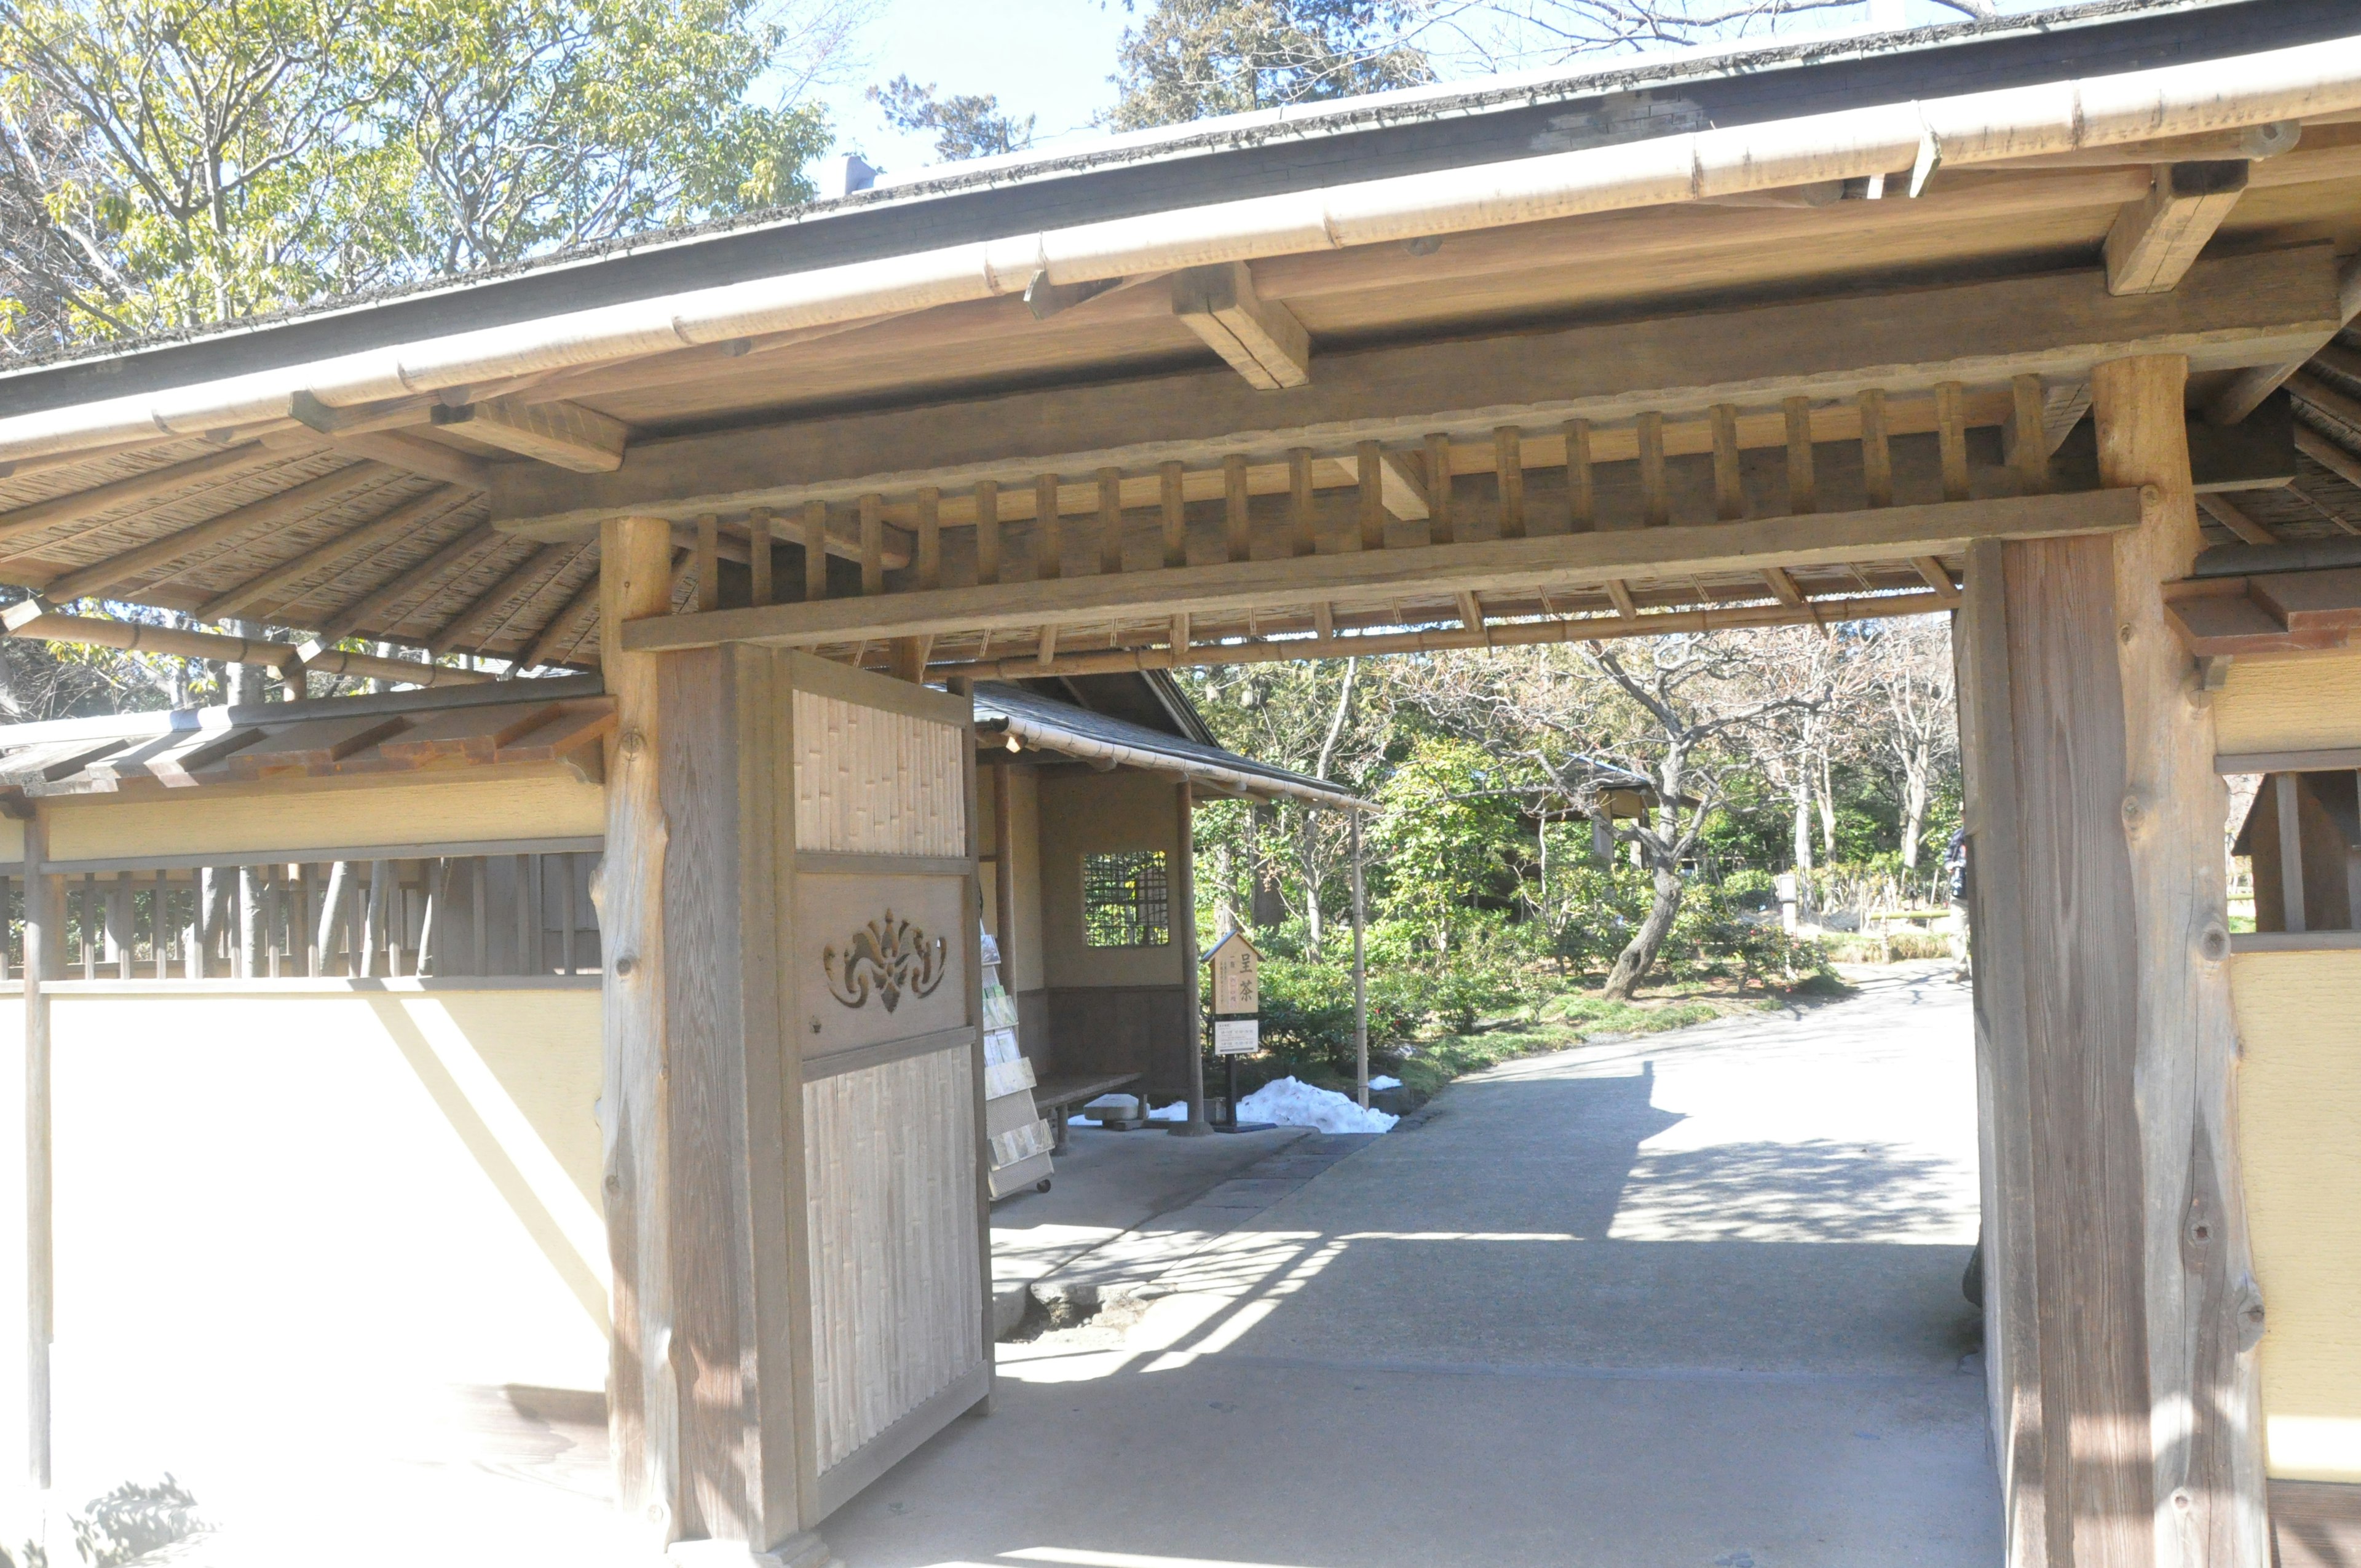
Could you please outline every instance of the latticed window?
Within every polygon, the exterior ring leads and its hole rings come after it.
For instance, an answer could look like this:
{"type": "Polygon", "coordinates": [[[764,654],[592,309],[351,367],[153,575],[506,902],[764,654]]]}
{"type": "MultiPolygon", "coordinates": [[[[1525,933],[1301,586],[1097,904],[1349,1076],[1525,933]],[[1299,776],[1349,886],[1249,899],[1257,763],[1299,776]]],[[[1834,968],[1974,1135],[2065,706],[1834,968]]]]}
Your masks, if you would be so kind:
{"type": "Polygon", "coordinates": [[[1148,947],[1167,945],[1170,939],[1166,855],[1162,850],[1089,854],[1083,861],[1084,932],[1086,946],[1102,948],[1148,947]]]}

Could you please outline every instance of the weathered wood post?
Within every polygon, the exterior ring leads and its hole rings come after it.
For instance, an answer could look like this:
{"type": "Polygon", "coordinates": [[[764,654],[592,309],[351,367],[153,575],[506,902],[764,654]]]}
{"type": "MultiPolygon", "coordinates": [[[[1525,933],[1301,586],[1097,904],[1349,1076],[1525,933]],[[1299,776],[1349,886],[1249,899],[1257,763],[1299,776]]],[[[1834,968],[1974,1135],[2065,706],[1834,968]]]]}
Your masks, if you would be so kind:
{"type": "Polygon", "coordinates": [[[793,722],[768,651],[731,646],[649,656],[622,651],[620,627],[670,609],[671,532],[664,521],[631,518],[601,526],[603,670],[618,715],[608,775],[608,829],[598,899],[606,951],[602,1125],[614,1308],[609,1420],[620,1501],[676,1559],[797,1568],[829,1560],[825,1546],[801,1527],[811,1503],[798,1489],[797,1368],[793,1353],[791,1181],[804,1157],[786,1103],[801,1091],[783,1039],[778,866],[793,855],[792,806],[780,802],[793,722]]]}
{"type": "Polygon", "coordinates": [[[2235,1028],[2229,993],[2224,784],[2214,770],[2214,725],[2191,657],[2165,621],[2159,586],[2186,576],[2201,546],[2183,414],[2188,365],[2178,356],[2125,359],[2096,367],[2092,385],[2101,477],[2107,486],[2154,486],[2163,502],[2140,531],[2114,540],[2117,664],[2124,687],[2126,777],[2121,810],[2132,875],[2137,1054],[2133,1067],[2146,1202],[2145,1291],[2158,1563],[2169,1565],[2258,1568],[2269,1562],[2257,1358],[2262,1308],[2252,1273],[2236,1143],[2235,1028]]]}
{"type": "Polygon", "coordinates": [[[658,520],[623,519],[601,524],[599,603],[602,672],[618,713],[615,733],[607,744],[607,828],[597,899],[602,929],[603,1179],[612,1273],[612,1340],[609,1385],[610,1445],[620,1508],[643,1518],[658,1545],[675,1541],[679,1481],[679,1396],[670,1352],[673,1325],[669,1261],[669,1105],[664,1036],[662,899],[665,836],[655,756],[661,737],[655,657],[623,652],[619,632],[625,620],[669,609],[670,529],[658,520]]]}
{"type": "Polygon", "coordinates": [[[1185,777],[1176,784],[1176,848],[1169,886],[1168,916],[1172,941],[1179,955],[1183,995],[1183,1023],[1188,1092],[1188,1118],[1170,1129],[1177,1135],[1200,1135],[1213,1132],[1205,1115],[1202,1004],[1194,913],[1193,862],[1193,784],[1185,777]]]}
{"type": "Polygon", "coordinates": [[[2154,357],[2100,366],[2093,378],[2103,480],[2143,489],[2144,526],[2126,537],[1976,544],[1971,552],[1960,635],[1962,740],[1968,775],[1980,1100],[1983,1130],[1986,1350],[2011,1564],[2217,1564],[2257,1568],[2266,1561],[2246,1275],[2231,1127],[2221,786],[2212,772],[2212,735],[2185,657],[2164,624],[2157,585],[2184,572],[2197,545],[2182,412],[2185,362],[2154,357]]]}

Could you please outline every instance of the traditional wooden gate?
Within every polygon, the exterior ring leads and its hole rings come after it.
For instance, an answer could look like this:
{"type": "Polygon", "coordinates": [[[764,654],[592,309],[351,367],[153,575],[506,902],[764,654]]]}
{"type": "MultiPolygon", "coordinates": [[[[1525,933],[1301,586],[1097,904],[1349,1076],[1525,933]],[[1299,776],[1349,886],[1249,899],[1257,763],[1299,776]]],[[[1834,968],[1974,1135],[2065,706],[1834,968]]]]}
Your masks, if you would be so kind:
{"type": "MultiPolygon", "coordinates": [[[[620,719],[609,766],[609,842],[599,901],[608,939],[606,1176],[617,1320],[609,1409],[623,1499],[665,1544],[704,1542],[722,1560],[795,1564],[827,1561],[812,1526],[990,1391],[976,873],[969,701],[797,653],[738,645],[678,655],[621,656],[609,676],[620,719]]],[[[668,588],[668,531],[610,525],[612,624],[668,588]]]]}
{"type": "Polygon", "coordinates": [[[980,1190],[982,1117],[975,871],[970,842],[971,709],[968,701],[809,657],[758,654],[791,693],[793,740],[781,791],[793,793],[796,857],[779,868],[793,914],[785,950],[801,1063],[805,1315],[809,1322],[811,1436],[803,1470],[813,1519],[823,1517],[988,1392],[980,1190]]]}

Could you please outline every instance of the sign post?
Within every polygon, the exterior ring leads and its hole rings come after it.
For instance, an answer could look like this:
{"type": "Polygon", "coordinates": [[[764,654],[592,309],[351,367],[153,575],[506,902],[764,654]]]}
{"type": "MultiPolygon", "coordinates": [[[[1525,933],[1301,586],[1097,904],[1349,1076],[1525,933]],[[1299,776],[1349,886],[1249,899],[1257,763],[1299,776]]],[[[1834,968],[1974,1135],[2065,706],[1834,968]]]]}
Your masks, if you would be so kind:
{"type": "Polygon", "coordinates": [[[1213,970],[1213,1027],[1214,1055],[1224,1063],[1226,1113],[1219,1130],[1229,1133],[1265,1130],[1272,1124],[1244,1124],[1239,1120],[1236,1065],[1238,1058],[1259,1052],[1259,952],[1235,929],[1223,938],[1205,957],[1213,970]]]}

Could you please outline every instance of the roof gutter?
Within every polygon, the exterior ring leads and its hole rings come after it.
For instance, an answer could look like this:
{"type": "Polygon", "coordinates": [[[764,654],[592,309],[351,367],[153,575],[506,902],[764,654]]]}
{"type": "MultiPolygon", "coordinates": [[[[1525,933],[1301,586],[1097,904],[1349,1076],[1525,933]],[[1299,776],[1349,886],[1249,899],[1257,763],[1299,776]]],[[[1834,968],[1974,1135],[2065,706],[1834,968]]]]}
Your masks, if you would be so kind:
{"type": "Polygon", "coordinates": [[[1190,267],[1439,236],[1609,211],[1685,203],[1909,169],[1914,195],[1933,170],[2218,131],[2361,108],[2361,36],[2253,54],[2071,81],[1842,111],[1187,208],[765,278],[392,345],[314,362],[0,420],[0,462],[288,419],[299,391],[335,408],[1025,291],[1037,274],[1055,284],[1082,283],[1190,267]]]}
{"type": "Polygon", "coordinates": [[[1086,761],[1166,773],[1180,773],[1245,795],[1283,795],[1314,805],[1335,809],[1374,810],[1374,805],[1342,790],[1317,785],[1314,782],[1267,777],[1214,763],[1082,736],[1012,714],[978,723],[979,731],[995,729],[1028,745],[1086,761]]]}

